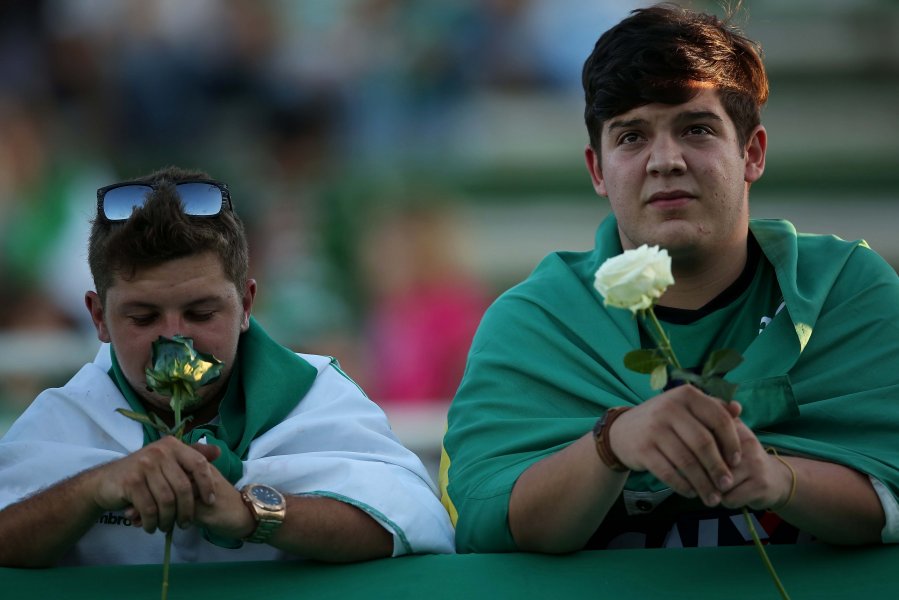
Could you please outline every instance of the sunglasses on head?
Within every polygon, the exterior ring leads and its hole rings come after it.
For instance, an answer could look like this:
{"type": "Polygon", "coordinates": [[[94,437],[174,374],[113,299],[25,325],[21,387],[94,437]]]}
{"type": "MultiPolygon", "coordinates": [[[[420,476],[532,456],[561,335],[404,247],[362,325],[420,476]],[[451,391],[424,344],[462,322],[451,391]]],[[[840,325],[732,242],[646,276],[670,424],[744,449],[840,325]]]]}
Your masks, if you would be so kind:
{"type": "MultiPolygon", "coordinates": [[[[159,188],[163,184],[140,182],[122,182],[103,187],[97,190],[97,205],[98,215],[110,222],[126,221],[135,209],[144,205],[149,194],[159,188]]],[[[226,184],[211,180],[193,180],[177,182],[173,184],[181,201],[185,214],[192,216],[209,217],[216,216],[226,208],[233,211],[229,190],[226,184]]]]}

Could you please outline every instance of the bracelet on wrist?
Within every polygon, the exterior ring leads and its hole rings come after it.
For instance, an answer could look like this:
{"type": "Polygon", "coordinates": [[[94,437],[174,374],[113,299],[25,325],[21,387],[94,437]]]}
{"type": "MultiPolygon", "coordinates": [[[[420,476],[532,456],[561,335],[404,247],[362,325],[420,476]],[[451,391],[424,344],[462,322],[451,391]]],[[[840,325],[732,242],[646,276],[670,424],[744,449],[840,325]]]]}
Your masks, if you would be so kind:
{"type": "Polygon", "coordinates": [[[611,447],[609,432],[611,426],[617,418],[631,408],[626,406],[620,406],[608,409],[599,419],[593,429],[593,433],[596,449],[599,457],[606,466],[613,471],[618,472],[626,472],[630,469],[621,462],[614,452],[611,447]]]}
{"type": "Polygon", "coordinates": [[[778,454],[776,449],[772,447],[769,447],[764,450],[787,467],[791,474],[791,486],[790,491],[785,501],[775,506],[770,507],[766,510],[770,512],[777,512],[788,506],[793,499],[795,495],[797,487],[797,476],[794,467],[787,461],[778,454]]]}

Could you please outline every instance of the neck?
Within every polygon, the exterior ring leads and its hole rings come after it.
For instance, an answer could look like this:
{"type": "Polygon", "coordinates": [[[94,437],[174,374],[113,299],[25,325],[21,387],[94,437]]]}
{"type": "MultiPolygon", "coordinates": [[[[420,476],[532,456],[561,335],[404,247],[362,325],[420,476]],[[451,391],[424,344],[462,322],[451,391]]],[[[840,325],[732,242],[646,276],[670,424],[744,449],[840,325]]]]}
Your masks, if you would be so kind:
{"type": "Polygon", "coordinates": [[[672,257],[672,270],[675,282],[658,301],[658,305],[671,308],[694,310],[699,309],[718,296],[739,278],[746,264],[748,255],[746,239],[730,250],[717,253],[713,256],[708,256],[701,260],[688,257],[672,257]]]}

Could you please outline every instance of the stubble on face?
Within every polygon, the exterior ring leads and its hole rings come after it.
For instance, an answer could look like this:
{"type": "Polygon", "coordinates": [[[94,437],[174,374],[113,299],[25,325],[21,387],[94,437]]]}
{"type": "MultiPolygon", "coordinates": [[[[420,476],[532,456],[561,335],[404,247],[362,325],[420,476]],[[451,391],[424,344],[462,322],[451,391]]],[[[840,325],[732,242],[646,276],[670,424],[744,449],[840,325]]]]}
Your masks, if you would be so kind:
{"type": "Polygon", "coordinates": [[[682,105],[651,104],[635,108],[603,125],[602,170],[597,190],[608,197],[618,221],[622,247],[626,249],[644,244],[659,245],[668,249],[677,271],[696,271],[745,241],[748,230],[747,185],[744,180],[744,160],[735,129],[714,90],[704,90],[682,105]]]}

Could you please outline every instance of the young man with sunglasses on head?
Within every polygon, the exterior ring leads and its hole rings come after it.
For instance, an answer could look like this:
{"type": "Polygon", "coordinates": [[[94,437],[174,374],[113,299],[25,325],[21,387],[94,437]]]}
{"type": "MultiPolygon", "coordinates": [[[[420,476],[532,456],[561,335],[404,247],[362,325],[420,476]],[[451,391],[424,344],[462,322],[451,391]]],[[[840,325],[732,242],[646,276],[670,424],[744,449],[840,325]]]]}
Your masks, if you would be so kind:
{"type": "Polygon", "coordinates": [[[176,562],[271,560],[301,557],[327,561],[353,561],[411,553],[452,552],[452,528],[422,463],[394,437],[384,415],[329,357],[296,354],[275,343],[250,316],[257,288],[248,275],[248,247],[242,223],[234,211],[227,187],[201,173],[168,168],[136,181],[101,188],[89,246],[89,262],[97,290],[86,293],[86,302],[103,346],[94,362],[83,367],[64,387],[43,392],[0,440],[0,566],[34,566],[163,562],[164,536],[144,533],[173,531],[172,560],[176,562]],[[187,444],[117,413],[120,408],[158,417],[171,427],[174,419],[168,398],[148,390],[145,376],[155,339],[177,335],[192,338],[196,351],[216,357],[225,364],[220,378],[199,389],[200,402],[188,411],[187,444]]]}
{"type": "Polygon", "coordinates": [[[762,537],[774,543],[816,539],[844,545],[899,541],[899,411],[894,407],[899,394],[899,280],[891,267],[864,244],[824,236],[802,236],[786,221],[749,221],[748,188],[764,171],[767,135],[759,116],[768,94],[767,77],[756,45],[720,19],[665,4],[638,10],[600,37],[583,70],[589,143],[584,152],[595,192],[609,199],[613,214],[599,226],[593,252],[561,252],[548,256],[526,281],[507,292],[489,309],[474,340],[465,375],[449,412],[441,481],[445,504],[454,517],[458,550],[567,552],[587,548],[708,546],[752,543],[740,509],[750,508],[762,537]],[[654,309],[684,367],[701,367],[713,350],[730,347],[746,359],[726,376],[738,386],[736,402],[725,403],[687,384],[655,392],[647,375],[627,370],[622,358],[634,348],[655,348],[651,330],[627,310],[606,306],[594,287],[594,274],[604,260],[645,244],[662,246],[671,256],[674,280],[654,309]]]}

